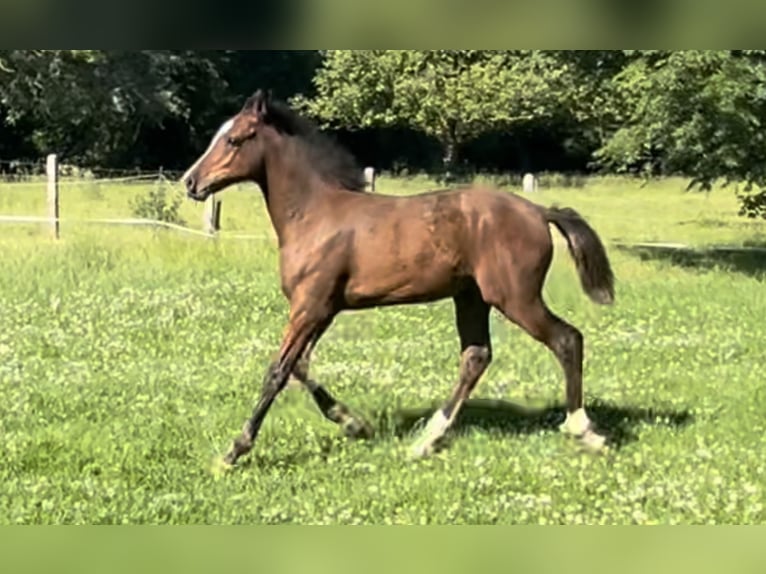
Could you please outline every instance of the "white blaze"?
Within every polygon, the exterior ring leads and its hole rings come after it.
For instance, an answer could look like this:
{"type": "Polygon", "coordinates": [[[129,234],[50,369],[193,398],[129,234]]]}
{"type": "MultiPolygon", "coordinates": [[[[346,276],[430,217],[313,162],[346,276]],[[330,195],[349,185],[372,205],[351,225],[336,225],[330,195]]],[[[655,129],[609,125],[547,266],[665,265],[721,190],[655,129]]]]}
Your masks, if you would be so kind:
{"type": "Polygon", "coordinates": [[[185,181],[190,175],[202,162],[212,150],[215,145],[232,127],[234,122],[234,118],[232,118],[223,123],[211,141],[207,149],[193,165],[183,174],[181,181],[185,181]]]}

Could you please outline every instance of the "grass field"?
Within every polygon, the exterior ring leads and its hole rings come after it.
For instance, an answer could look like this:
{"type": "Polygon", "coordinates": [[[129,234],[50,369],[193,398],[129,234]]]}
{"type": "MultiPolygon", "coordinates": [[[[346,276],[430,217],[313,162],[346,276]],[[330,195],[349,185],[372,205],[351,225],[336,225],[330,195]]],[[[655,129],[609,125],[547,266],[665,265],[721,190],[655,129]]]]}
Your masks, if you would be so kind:
{"type": "MultiPolygon", "coordinates": [[[[635,182],[603,179],[579,189],[545,189],[536,200],[573,206],[588,218],[607,243],[618,280],[616,306],[600,309],[586,300],[561,242],[544,292],[551,307],[583,330],[586,342],[585,390],[591,416],[614,442],[606,456],[586,456],[556,430],[563,417],[563,377],[550,352],[494,314],[495,359],[460,421],[448,448],[431,459],[411,464],[405,454],[423,417],[447,397],[457,372],[458,348],[450,302],[342,315],[317,349],[311,373],[341,399],[371,418],[380,432],[372,442],[350,442],[322,418],[305,392],[292,386],[278,400],[266,420],[253,455],[229,475],[218,479],[209,472],[210,461],[227,447],[254,403],[265,367],[278,346],[288,308],[279,291],[275,245],[258,191],[252,186],[224,193],[223,237],[217,241],[165,231],[63,223],[61,241],[54,243],[43,226],[0,225],[0,523],[535,523],[766,523],[764,341],[766,255],[618,249],[616,242],[663,241],[694,245],[766,245],[766,224],[739,219],[732,190],[717,190],[708,195],[684,195],[682,181],[671,180],[640,187],[635,182]],[[233,231],[259,236],[249,240],[226,238],[233,231]]],[[[130,217],[129,198],[148,187],[89,184],[62,186],[62,218],[130,217]]],[[[0,214],[44,214],[44,189],[26,185],[0,184],[0,214]]],[[[428,187],[428,182],[381,179],[380,192],[407,193],[428,187]]],[[[181,211],[191,226],[200,227],[201,206],[186,202],[181,211]]]]}

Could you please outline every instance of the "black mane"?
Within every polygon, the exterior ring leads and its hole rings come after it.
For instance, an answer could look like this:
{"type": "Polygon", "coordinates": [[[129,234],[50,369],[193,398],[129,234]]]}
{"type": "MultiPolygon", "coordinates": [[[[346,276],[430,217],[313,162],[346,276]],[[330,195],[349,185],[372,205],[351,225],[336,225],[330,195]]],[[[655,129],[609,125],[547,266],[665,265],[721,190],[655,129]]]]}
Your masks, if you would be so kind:
{"type": "Polygon", "coordinates": [[[308,156],[311,165],[324,179],[340,185],[347,190],[362,192],[367,188],[363,172],[352,154],[333,139],[319,131],[318,127],[312,122],[299,114],[283,102],[271,100],[267,104],[266,122],[282,132],[300,139],[308,156]]]}

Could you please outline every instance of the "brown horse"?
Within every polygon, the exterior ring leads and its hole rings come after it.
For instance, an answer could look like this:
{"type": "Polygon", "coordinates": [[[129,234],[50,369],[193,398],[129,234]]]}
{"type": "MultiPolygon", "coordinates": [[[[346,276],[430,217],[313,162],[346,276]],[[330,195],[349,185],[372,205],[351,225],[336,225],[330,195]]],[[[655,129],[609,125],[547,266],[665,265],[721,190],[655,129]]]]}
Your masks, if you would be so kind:
{"type": "Polygon", "coordinates": [[[585,293],[597,304],[611,304],[614,298],[613,275],[604,246],[590,226],[572,209],[544,208],[514,194],[478,187],[434,191],[404,198],[364,192],[363,174],[349,153],[320,133],[313,124],[260,90],[248,99],[240,112],[223,124],[207,150],[182,178],[189,197],[199,201],[237,182],[252,181],[260,186],[278,240],[282,289],[290,304],[289,320],[277,358],[268,368],[258,403],[223,461],[228,466],[250,451],[270,406],[293,374],[311,393],[325,417],[343,427],[349,436],[370,435],[372,428],[308,376],[310,355],[320,338],[342,310],[430,302],[449,297],[454,301],[461,351],[460,378],[443,407],[434,414],[412,451],[415,456],[427,456],[445,434],[492,359],[489,325],[490,311],[493,307],[553,351],[565,373],[567,417],[560,429],[598,450],[606,440],[594,431],[584,409],[582,391],[583,337],[579,330],[550,312],[540,293],[554,253],[549,224],[555,225],[566,238],[585,293]]]}

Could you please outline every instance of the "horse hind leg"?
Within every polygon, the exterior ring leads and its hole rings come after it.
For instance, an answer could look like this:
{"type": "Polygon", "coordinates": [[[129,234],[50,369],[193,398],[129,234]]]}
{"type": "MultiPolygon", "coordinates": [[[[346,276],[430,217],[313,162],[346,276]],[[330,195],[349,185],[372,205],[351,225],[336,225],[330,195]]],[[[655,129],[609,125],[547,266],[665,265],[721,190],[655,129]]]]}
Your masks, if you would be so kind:
{"type": "Polygon", "coordinates": [[[416,459],[425,457],[431,454],[454,422],[462,406],[491,362],[491,345],[489,327],[490,306],[484,302],[475,286],[455,297],[456,319],[461,345],[461,358],[459,379],[446,403],[433,414],[426,427],[412,448],[411,457],[416,459]]]}
{"type": "Polygon", "coordinates": [[[548,309],[541,297],[538,296],[526,304],[515,302],[497,307],[506,317],[529,333],[532,337],[546,345],[554,354],[564,372],[566,385],[566,403],[567,413],[565,422],[559,427],[561,431],[576,438],[589,450],[598,451],[605,447],[605,437],[595,432],[584,407],[582,384],[583,336],[578,329],[557,316],[548,309]]]}

